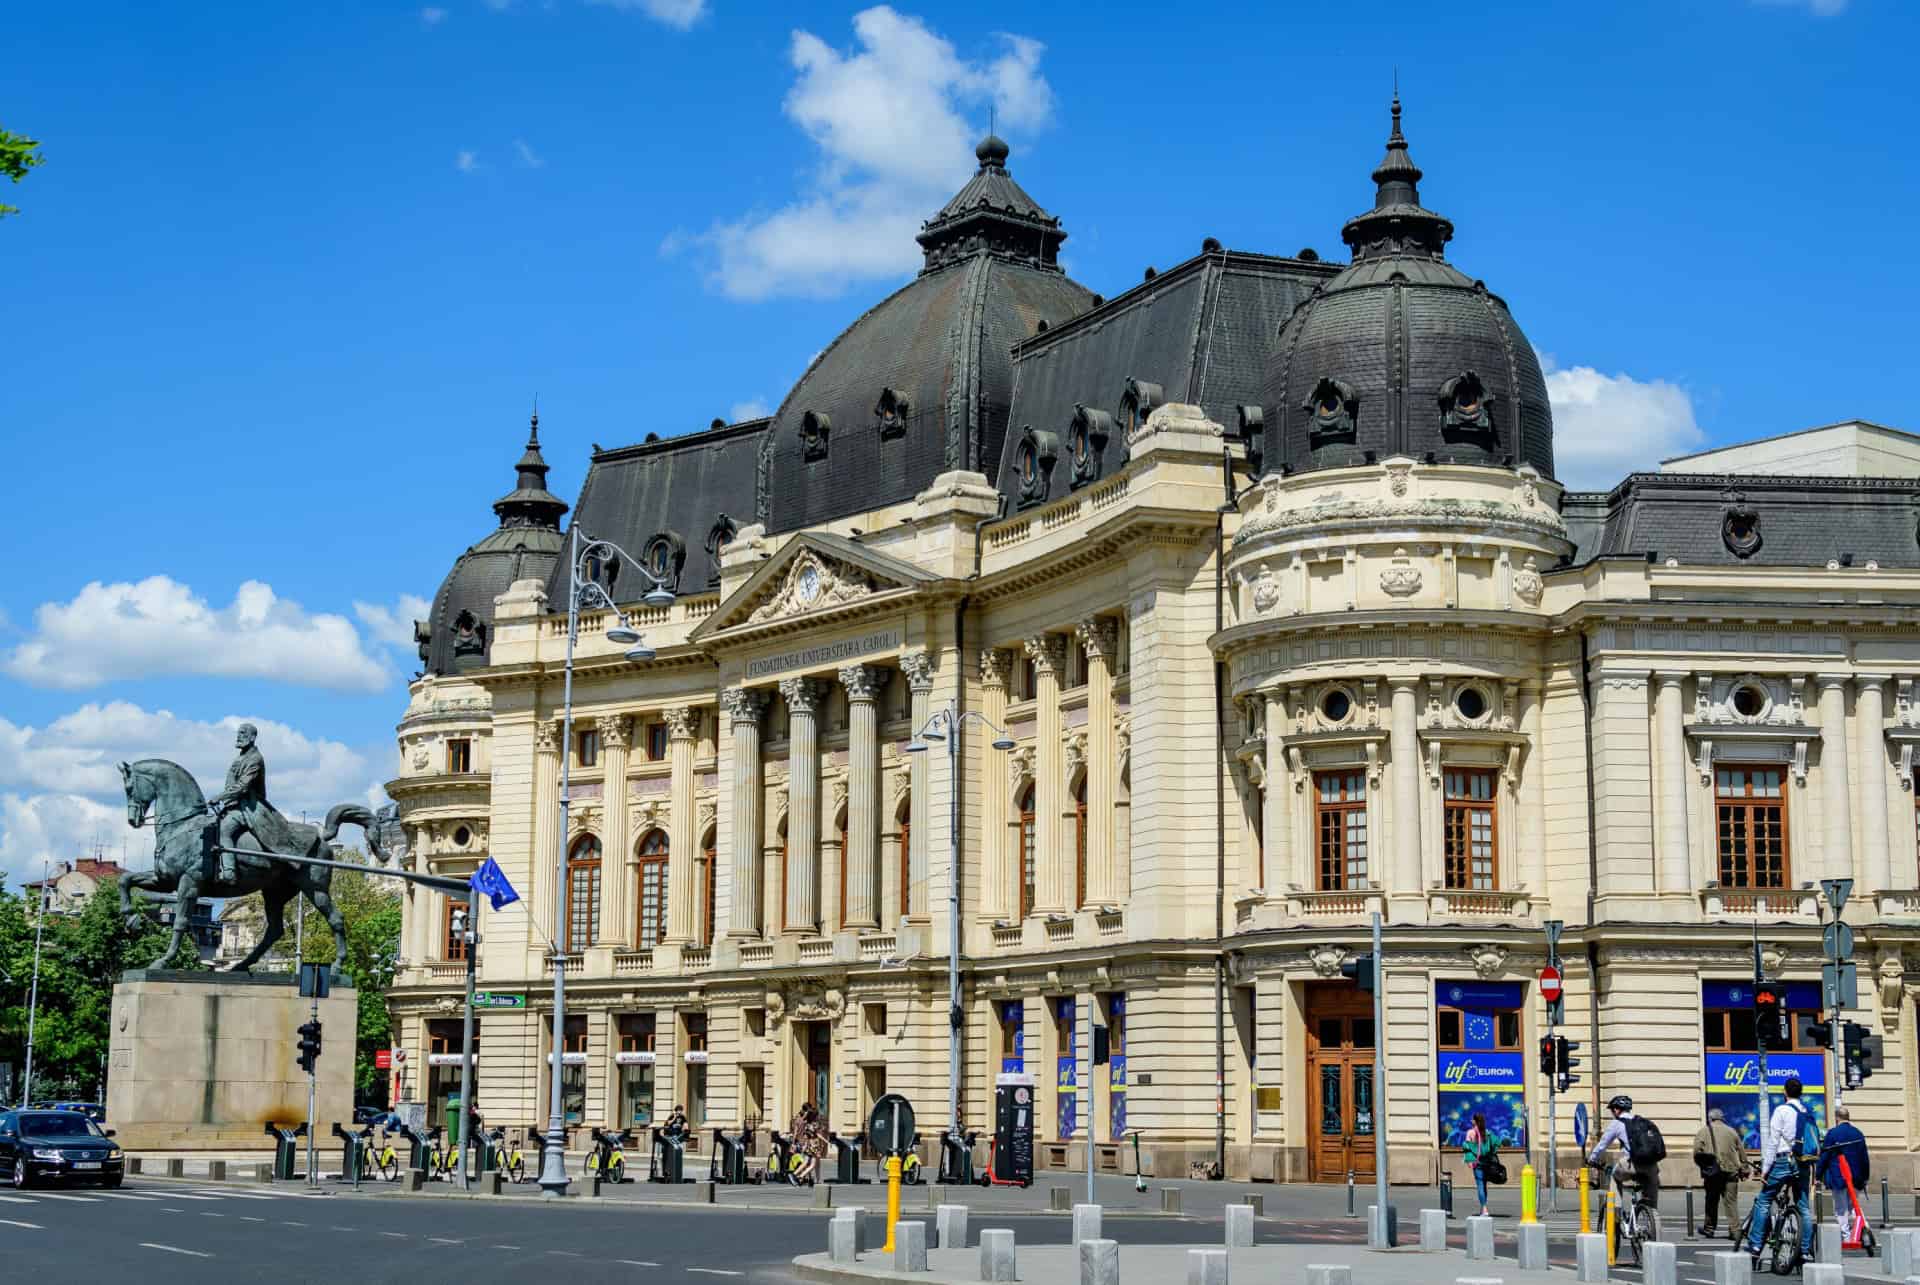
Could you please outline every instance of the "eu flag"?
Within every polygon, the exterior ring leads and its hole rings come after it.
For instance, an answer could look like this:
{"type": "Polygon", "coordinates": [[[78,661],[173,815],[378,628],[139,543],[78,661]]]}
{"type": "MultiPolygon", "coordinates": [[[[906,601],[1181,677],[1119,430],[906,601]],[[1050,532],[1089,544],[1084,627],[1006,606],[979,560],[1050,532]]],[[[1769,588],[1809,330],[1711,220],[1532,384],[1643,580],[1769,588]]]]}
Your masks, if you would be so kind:
{"type": "Polygon", "coordinates": [[[519,896],[495,860],[489,857],[475,871],[470,878],[470,888],[475,892],[487,896],[490,900],[493,910],[498,911],[506,905],[519,900],[519,896]]]}

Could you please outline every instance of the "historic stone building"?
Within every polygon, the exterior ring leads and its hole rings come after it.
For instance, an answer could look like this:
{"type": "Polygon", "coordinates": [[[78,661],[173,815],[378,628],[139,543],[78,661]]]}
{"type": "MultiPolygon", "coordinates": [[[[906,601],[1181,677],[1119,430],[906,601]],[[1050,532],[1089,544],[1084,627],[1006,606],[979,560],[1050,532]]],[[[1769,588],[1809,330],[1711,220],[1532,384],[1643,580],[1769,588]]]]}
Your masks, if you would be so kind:
{"type": "MultiPolygon", "coordinates": [[[[495,857],[526,901],[482,920],[479,1098],[491,1123],[545,1122],[553,933],[570,972],[561,1078],[570,1120],[642,1125],[682,1102],[701,1126],[784,1125],[807,1099],[850,1132],[882,1091],[909,1095],[928,1138],[947,1123],[949,950],[960,951],[963,1118],[985,1128],[996,1078],[1024,1074],[1041,1090],[1041,1162],[1129,1166],[1121,1138],[1137,1129],[1151,1171],[1169,1175],[1223,1148],[1230,1173],[1303,1180],[1371,1173],[1373,1129],[1388,1129],[1394,1179],[1429,1180],[1472,1108],[1538,1143],[1550,1128],[1545,1082],[1535,1069],[1545,922],[1566,923],[1567,1034],[1583,1043],[1580,1103],[1627,1091],[1664,1124],[1681,1169],[1691,1126],[1713,1102],[1752,1115],[1751,960],[1756,939],[1800,1012],[1816,1006],[1823,876],[1854,877],[1862,1022],[1886,1036],[1884,1071],[1847,1097],[1896,1179],[1919,1141],[1908,955],[1920,933],[1913,770],[1920,481],[1853,477],[1637,473],[1606,494],[1562,491],[1542,369],[1504,301],[1445,257],[1452,224],[1422,206],[1396,107],[1373,207],[1344,226],[1350,264],[1228,251],[1209,238],[1198,255],[1106,300],[1062,273],[1063,225],[1015,184],[998,138],[980,144],[978,173],[924,228],[925,268],[828,345],[772,417],[594,453],[572,520],[621,546],[677,593],[671,607],[641,604],[649,577],[611,557],[587,565],[657,654],[631,662],[599,609],[581,615],[570,738],[561,731],[569,560],[536,435],[493,532],[460,558],[433,603],[391,784],[417,865],[460,875],[495,857]],[[1386,1030],[1340,969],[1384,915],[1386,1030]],[[1096,1070],[1086,1119],[1088,1012],[1113,1029],[1114,1065],[1096,1070]],[[908,745],[940,710],[979,715],[960,741],[908,745]]],[[[456,1089],[461,963],[444,896],[414,890],[392,1003],[407,1056],[403,1095],[440,1101],[456,1089]]],[[[1806,1048],[1773,1057],[1828,1098],[1837,1075],[1806,1048]]]]}

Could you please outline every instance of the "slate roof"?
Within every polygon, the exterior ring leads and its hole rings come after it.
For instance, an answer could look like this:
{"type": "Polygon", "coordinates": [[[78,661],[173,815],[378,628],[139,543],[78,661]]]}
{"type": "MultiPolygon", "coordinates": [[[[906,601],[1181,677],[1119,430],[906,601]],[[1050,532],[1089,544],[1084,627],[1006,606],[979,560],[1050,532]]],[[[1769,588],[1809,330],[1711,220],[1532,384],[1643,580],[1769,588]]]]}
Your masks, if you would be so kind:
{"type": "Polygon", "coordinates": [[[1211,242],[1202,253],[1153,277],[1080,317],[1022,342],[1016,353],[1016,397],[994,475],[1011,511],[1052,500],[1120,468],[1126,461],[1125,420],[1128,380],[1157,386],[1160,400],[1197,404],[1231,433],[1238,431],[1240,405],[1258,406],[1267,354],[1280,323],[1321,284],[1341,270],[1339,265],[1223,250],[1211,242]],[[1081,407],[1103,412],[1113,421],[1102,450],[1095,452],[1092,467],[1076,467],[1071,454],[1075,416],[1081,407]],[[1023,486],[1019,455],[1028,429],[1050,436],[1059,458],[1043,486],[1023,486]]]}
{"type": "Polygon", "coordinates": [[[1920,568],[1920,479],[1775,477],[1723,474],[1635,473],[1609,492],[1570,492],[1563,497],[1562,514],[1576,547],[1575,563],[1603,556],[1651,556],[1660,563],[1673,558],[1683,565],[1817,567],[1849,558],[1855,568],[1872,561],[1886,568],[1920,568]]]}

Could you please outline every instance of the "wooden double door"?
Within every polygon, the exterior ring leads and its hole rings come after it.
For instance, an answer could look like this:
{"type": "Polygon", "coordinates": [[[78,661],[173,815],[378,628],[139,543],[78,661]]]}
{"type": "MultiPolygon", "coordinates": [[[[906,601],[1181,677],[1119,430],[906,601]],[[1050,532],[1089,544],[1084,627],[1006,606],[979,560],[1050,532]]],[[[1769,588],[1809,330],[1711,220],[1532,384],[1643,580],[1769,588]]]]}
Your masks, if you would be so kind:
{"type": "Polygon", "coordinates": [[[1371,1180],[1375,1174],[1376,1084],[1376,1035],[1371,996],[1348,983],[1309,986],[1306,998],[1308,1097],[1308,1160],[1310,1181],[1344,1182],[1350,1170],[1357,1180],[1371,1180]]]}

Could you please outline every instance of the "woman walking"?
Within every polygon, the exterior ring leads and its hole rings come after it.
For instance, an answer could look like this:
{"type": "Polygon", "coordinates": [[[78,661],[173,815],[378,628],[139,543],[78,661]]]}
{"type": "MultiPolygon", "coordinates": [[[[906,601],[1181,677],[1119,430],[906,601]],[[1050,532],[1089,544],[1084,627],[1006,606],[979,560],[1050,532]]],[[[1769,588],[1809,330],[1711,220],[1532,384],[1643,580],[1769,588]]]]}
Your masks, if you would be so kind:
{"type": "Polygon", "coordinates": [[[1483,1113],[1474,1113],[1472,1123],[1463,1140],[1463,1161],[1472,1169],[1481,1217],[1489,1215],[1487,1163],[1497,1152],[1498,1140],[1489,1132],[1483,1113]]]}

